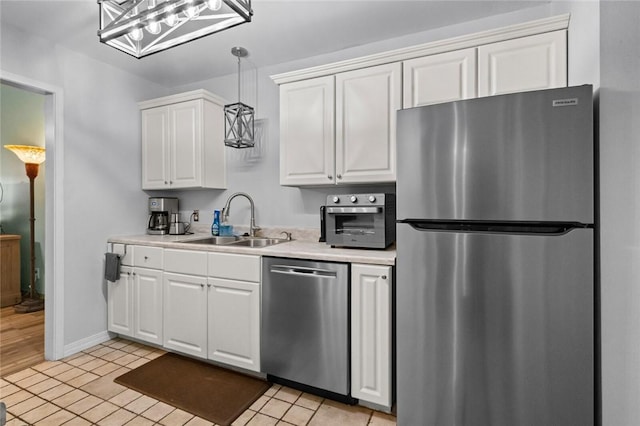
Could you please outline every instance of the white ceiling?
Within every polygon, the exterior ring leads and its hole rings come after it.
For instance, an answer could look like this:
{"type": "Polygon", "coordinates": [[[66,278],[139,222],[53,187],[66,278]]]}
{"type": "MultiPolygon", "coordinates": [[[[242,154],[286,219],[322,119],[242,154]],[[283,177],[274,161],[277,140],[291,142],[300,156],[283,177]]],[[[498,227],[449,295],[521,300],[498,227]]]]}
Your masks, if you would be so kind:
{"type": "Polygon", "coordinates": [[[0,25],[10,25],[45,38],[66,47],[168,87],[199,81],[236,72],[237,59],[229,53],[232,46],[242,46],[248,49],[251,62],[257,67],[273,65],[387,39],[538,5],[541,0],[476,0],[466,1],[450,0],[444,1],[422,0],[398,1],[368,0],[253,0],[252,6],[254,13],[252,22],[235,27],[142,59],[137,59],[99,42],[97,34],[98,18],[98,5],[96,0],[0,0],[0,25]]]}

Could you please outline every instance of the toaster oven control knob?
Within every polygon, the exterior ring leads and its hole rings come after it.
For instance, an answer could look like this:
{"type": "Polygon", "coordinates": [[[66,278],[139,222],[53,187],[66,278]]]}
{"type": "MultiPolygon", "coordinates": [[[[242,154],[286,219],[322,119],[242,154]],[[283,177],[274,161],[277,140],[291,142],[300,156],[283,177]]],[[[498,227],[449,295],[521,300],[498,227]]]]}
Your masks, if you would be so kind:
{"type": "Polygon", "coordinates": [[[350,197],[350,201],[353,203],[356,203],[358,200],[357,196],[353,195],[350,197]]]}
{"type": "Polygon", "coordinates": [[[376,197],[374,195],[370,195],[368,198],[368,200],[370,203],[374,203],[376,201],[376,197]]]}
{"type": "Polygon", "coordinates": [[[338,196],[334,196],[332,200],[333,202],[333,203],[337,204],[341,201],[340,200],[338,196]]]}

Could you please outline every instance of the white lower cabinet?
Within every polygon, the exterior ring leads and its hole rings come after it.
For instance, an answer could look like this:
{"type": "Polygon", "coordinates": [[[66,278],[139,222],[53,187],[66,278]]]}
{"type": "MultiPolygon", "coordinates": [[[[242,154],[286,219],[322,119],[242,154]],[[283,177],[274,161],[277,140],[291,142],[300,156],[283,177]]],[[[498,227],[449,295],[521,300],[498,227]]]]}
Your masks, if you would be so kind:
{"type": "Polygon", "coordinates": [[[134,323],[133,337],[143,341],[161,345],[163,341],[163,319],[162,315],[163,309],[163,272],[160,270],[141,268],[135,268],[133,272],[133,313],[134,323]]]}
{"type": "Polygon", "coordinates": [[[107,293],[108,291],[107,305],[108,331],[116,333],[125,336],[133,336],[133,275],[132,276],[133,268],[130,266],[121,266],[120,279],[115,282],[107,281],[107,293]]]}
{"type": "Polygon", "coordinates": [[[260,279],[261,269],[260,256],[234,254],[226,253],[208,253],[208,358],[216,361],[254,371],[260,371],[260,279]]]}
{"type": "Polygon", "coordinates": [[[371,403],[390,408],[392,403],[392,266],[352,264],[351,271],[351,393],[354,398],[371,403]]]}
{"type": "Polygon", "coordinates": [[[162,308],[163,295],[162,282],[162,249],[154,247],[134,246],[125,246],[121,244],[114,248],[114,252],[121,253],[121,263],[120,279],[116,282],[108,282],[108,295],[107,299],[108,311],[108,330],[123,336],[133,337],[142,341],[157,344],[162,344],[162,308]]]}
{"type": "Polygon", "coordinates": [[[260,257],[256,256],[224,253],[210,253],[199,251],[165,249],[165,269],[163,281],[164,293],[163,315],[164,325],[164,337],[163,346],[168,349],[197,357],[204,358],[254,371],[260,371],[259,345],[260,340],[260,257]]]}
{"type": "Polygon", "coordinates": [[[165,272],[163,281],[164,293],[164,307],[163,311],[164,323],[164,347],[190,355],[206,359],[207,353],[207,281],[206,277],[165,272]]]}
{"type": "Polygon", "coordinates": [[[259,356],[260,336],[260,283],[255,283],[212,278],[208,278],[208,358],[212,360],[254,371],[260,371],[260,360],[259,356]]]}

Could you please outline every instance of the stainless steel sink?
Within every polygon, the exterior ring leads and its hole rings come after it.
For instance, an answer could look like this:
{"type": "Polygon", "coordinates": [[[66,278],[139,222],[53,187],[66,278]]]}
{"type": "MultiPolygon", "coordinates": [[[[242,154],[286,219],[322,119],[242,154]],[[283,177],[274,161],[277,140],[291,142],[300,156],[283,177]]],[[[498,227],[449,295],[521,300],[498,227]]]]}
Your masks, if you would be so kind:
{"type": "Polygon", "coordinates": [[[250,237],[239,237],[241,238],[237,241],[229,243],[228,245],[248,247],[265,247],[289,241],[291,241],[286,239],[272,238],[250,237]]]}
{"type": "Polygon", "coordinates": [[[243,237],[231,236],[213,236],[208,238],[185,241],[183,243],[193,244],[216,245],[222,245],[237,246],[259,248],[286,242],[292,240],[276,238],[257,237],[241,236],[243,237]]]}
{"type": "Polygon", "coordinates": [[[194,244],[219,245],[223,245],[237,241],[239,237],[233,236],[213,236],[207,238],[195,240],[183,241],[183,243],[194,244]]]}

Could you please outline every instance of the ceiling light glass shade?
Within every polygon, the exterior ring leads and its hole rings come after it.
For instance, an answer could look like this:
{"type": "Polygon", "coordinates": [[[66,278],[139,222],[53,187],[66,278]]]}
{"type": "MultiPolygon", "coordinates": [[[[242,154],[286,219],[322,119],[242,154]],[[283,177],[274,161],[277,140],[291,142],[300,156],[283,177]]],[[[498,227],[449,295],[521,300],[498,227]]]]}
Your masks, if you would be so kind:
{"type": "Polygon", "coordinates": [[[251,21],[252,15],[251,0],[98,0],[100,12],[100,20],[98,34],[100,41],[137,58],[141,58],[220,31],[251,21]],[[146,27],[149,33],[141,37],[141,30],[146,27]]]}
{"type": "Polygon", "coordinates": [[[207,7],[212,10],[215,11],[219,10],[222,6],[222,0],[207,0],[206,3],[207,7]]]}
{"type": "Polygon", "coordinates": [[[20,145],[4,145],[5,148],[10,150],[16,154],[20,160],[27,164],[42,164],[45,160],[45,148],[41,147],[34,146],[20,145]]]}

